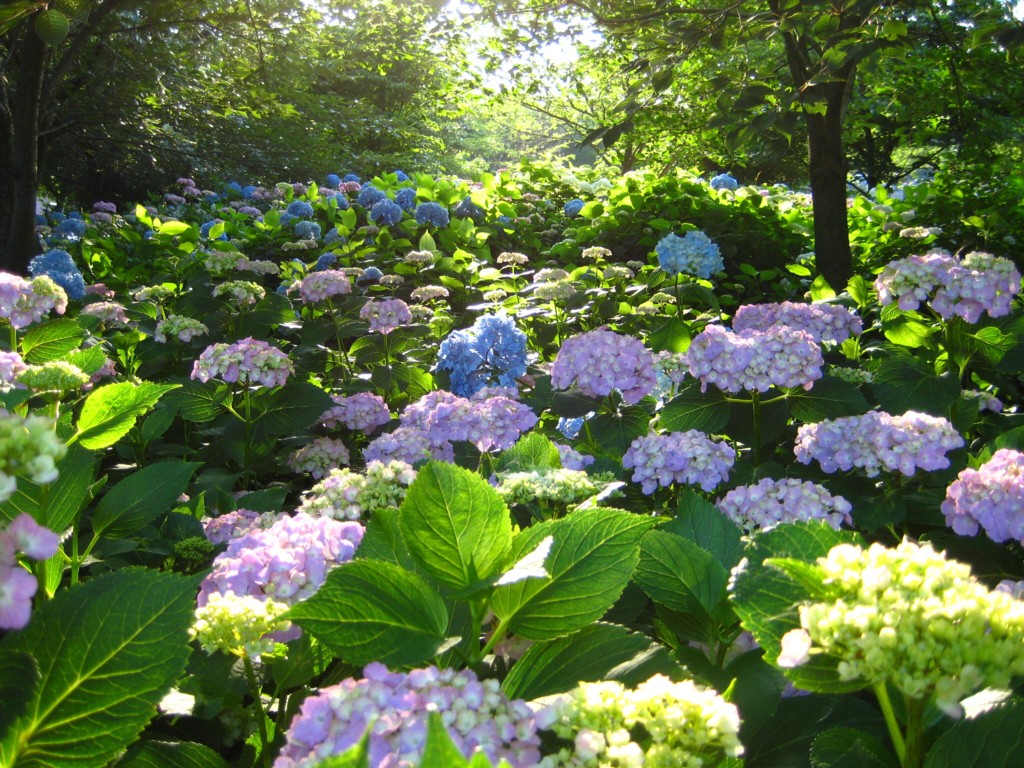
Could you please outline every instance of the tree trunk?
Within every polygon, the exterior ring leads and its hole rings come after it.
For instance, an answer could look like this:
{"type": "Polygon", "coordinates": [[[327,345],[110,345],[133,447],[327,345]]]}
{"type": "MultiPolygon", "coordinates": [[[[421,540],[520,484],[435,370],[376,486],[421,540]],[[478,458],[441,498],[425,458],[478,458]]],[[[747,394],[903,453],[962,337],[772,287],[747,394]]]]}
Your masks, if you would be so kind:
{"type": "Polygon", "coordinates": [[[29,259],[41,251],[35,229],[35,209],[39,178],[39,132],[43,77],[49,49],[34,31],[28,29],[21,48],[17,86],[11,105],[12,132],[4,137],[4,162],[10,174],[3,193],[9,199],[5,207],[6,221],[0,218],[0,242],[5,244],[0,250],[0,270],[24,274],[29,259]]]}
{"type": "Polygon", "coordinates": [[[815,260],[818,271],[837,292],[842,292],[853,273],[853,263],[847,215],[847,186],[846,159],[842,141],[842,121],[833,118],[831,106],[825,115],[805,115],[808,131],[810,183],[813,199],[814,239],[815,260]]]}

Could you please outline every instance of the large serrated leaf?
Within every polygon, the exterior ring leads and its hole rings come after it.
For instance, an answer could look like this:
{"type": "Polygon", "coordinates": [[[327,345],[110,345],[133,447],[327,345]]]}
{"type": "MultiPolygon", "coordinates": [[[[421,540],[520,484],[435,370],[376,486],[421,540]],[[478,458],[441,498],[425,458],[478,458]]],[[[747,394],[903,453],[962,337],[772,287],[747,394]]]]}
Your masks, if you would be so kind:
{"type": "Polygon", "coordinates": [[[176,391],[169,394],[165,401],[170,408],[175,408],[182,418],[188,421],[200,423],[212,420],[224,412],[223,404],[230,393],[226,386],[213,381],[204,383],[190,381],[185,383],[176,391]]]}
{"type": "Polygon", "coordinates": [[[372,560],[357,560],[339,566],[330,572],[325,582],[313,596],[290,609],[285,616],[308,631],[346,661],[357,665],[378,661],[393,666],[419,664],[433,656],[444,641],[449,616],[445,603],[433,588],[417,575],[388,562],[372,560]]]}
{"type": "Polygon", "coordinates": [[[145,382],[137,385],[130,382],[120,382],[98,388],[87,397],[80,413],[72,442],[76,441],[85,449],[96,450],[112,446],[133,427],[137,417],[148,411],[166,393],[175,389],[178,385],[164,385],[145,382]]]}
{"type": "Polygon", "coordinates": [[[956,379],[950,376],[937,376],[925,362],[903,355],[883,360],[874,367],[871,387],[883,409],[892,415],[901,415],[910,409],[939,416],[946,416],[950,404],[960,395],[960,388],[956,379]]]}
{"type": "Polygon", "coordinates": [[[29,653],[8,652],[0,656],[0,734],[4,734],[25,711],[38,683],[39,676],[35,661],[29,653]]]}
{"type": "Polygon", "coordinates": [[[156,704],[182,672],[190,651],[187,628],[192,624],[197,579],[147,570],[134,569],[115,572],[62,592],[53,599],[38,606],[26,630],[8,635],[0,645],[0,653],[31,653],[38,665],[40,680],[27,707],[0,744],[0,764],[22,768],[101,768],[132,742],[156,711],[156,704]]]}
{"type": "Polygon", "coordinates": [[[220,755],[205,745],[188,742],[171,742],[143,741],[133,746],[128,753],[114,764],[112,768],[227,768],[228,764],[220,755]]]}
{"type": "MultiPolygon", "coordinates": [[[[827,554],[833,546],[843,543],[860,543],[857,534],[834,530],[825,523],[814,521],[781,525],[756,535],[745,551],[745,560],[734,571],[730,587],[732,603],[745,628],[751,631],[758,643],[765,651],[765,659],[771,663],[776,661],[781,651],[781,639],[788,631],[799,628],[798,605],[809,598],[805,589],[780,570],[765,563],[769,558],[790,558],[811,563],[827,554]]],[[[824,654],[814,654],[809,661],[799,667],[785,670],[786,675],[798,688],[825,693],[842,693],[864,688],[863,681],[841,681],[836,670],[838,659],[824,654]]]]}
{"type": "Polygon", "coordinates": [[[133,473],[117,483],[101,498],[92,516],[92,526],[96,534],[114,538],[131,535],[173,508],[187,487],[192,475],[201,464],[176,461],[165,461],[149,465],[133,473]]]}
{"type": "Polygon", "coordinates": [[[684,386],[678,395],[667,403],[659,415],[659,426],[666,431],[677,432],[695,429],[709,433],[717,433],[727,424],[730,414],[730,407],[723,394],[715,387],[706,392],[701,392],[699,383],[691,382],[684,386]]]}
{"type": "Polygon", "coordinates": [[[739,562],[743,550],[742,531],[717,508],[693,490],[683,488],[680,494],[677,510],[677,516],[662,526],[660,530],[676,534],[692,541],[711,554],[728,570],[739,562]]]}
{"type": "Polygon", "coordinates": [[[666,532],[656,530],[646,533],[640,543],[640,556],[633,579],[654,602],[683,613],[703,612],[704,616],[711,617],[724,597],[728,572],[711,554],[688,539],[666,532]]]}
{"type": "Polygon", "coordinates": [[[825,377],[815,382],[813,388],[808,392],[800,392],[788,398],[791,413],[793,417],[806,423],[815,423],[828,419],[832,419],[861,414],[869,410],[867,401],[855,385],[839,379],[825,377]]]}
{"type": "Polygon", "coordinates": [[[42,364],[64,359],[67,354],[79,348],[86,334],[76,319],[60,318],[31,328],[27,331],[21,341],[21,349],[24,360],[31,364],[42,364]]]}
{"type": "Polygon", "coordinates": [[[317,422],[320,416],[334,404],[329,394],[314,385],[304,382],[290,382],[279,389],[261,392],[254,400],[254,420],[260,432],[272,436],[280,436],[293,434],[303,431],[317,422]]]}
{"type": "Polygon", "coordinates": [[[537,432],[530,432],[519,439],[516,444],[502,453],[495,469],[497,473],[508,472],[524,472],[557,468],[561,466],[560,454],[553,442],[543,435],[537,432]]]}
{"type": "Polygon", "coordinates": [[[829,728],[817,736],[812,743],[810,758],[813,768],[856,768],[867,765],[877,766],[881,768],[899,768],[899,761],[878,737],[859,729],[847,727],[829,728]]]}
{"type": "Polygon", "coordinates": [[[671,676],[680,669],[665,647],[657,644],[644,634],[631,632],[622,626],[598,622],[574,634],[533,645],[517,662],[503,683],[503,689],[509,697],[530,700],[570,690],[580,683],[604,680],[618,680],[631,688],[659,673],[671,676]]]}
{"type": "Polygon", "coordinates": [[[970,765],[983,765],[987,768],[1015,768],[1020,765],[1021,757],[1024,752],[1024,700],[1016,697],[1006,704],[995,708],[976,718],[963,720],[955,724],[931,746],[924,761],[924,768],[957,768],[970,765]]]}
{"type": "Polygon", "coordinates": [[[632,573],[638,558],[637,545],[642,535],[655,524],[654,519],[607,508],[577,510],[561,520],[533,526],[517,536],[512,548],[512,560],[516,561],[536,547],[545,536],[552,535],[555,540],[545,562],[549,578],[532,578],[497,587],[493,595],[492,610],[515,634],[534,640],[553,639],[579,630],[602,617],[622,592],[632,573]]]}
{"type": "Polygon", "coordinates": [[[443,583],[461,589],[494,575],[510,549],[512,538],[512,522],[507,506],[494,489],[478,475],[455,465],[432,461],[422,468],[408,490],[400,511],[401,530],[409,551],[426,572],[443,583]]]}

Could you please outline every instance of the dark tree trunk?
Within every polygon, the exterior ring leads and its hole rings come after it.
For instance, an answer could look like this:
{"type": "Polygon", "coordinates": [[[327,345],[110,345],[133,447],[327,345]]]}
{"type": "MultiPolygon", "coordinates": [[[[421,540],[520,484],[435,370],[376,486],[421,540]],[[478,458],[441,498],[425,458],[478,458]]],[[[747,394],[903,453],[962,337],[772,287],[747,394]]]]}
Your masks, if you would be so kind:
{"type": "Polygon", "coordinates": [[[847,176],[846,159],[842,141],[842,122],[832,117],[831,107],[826,115],[807,115],[810,181],[813,199],[815,261],[818,271],[836,291],[842,291],[853,274],[853,263],[847,215],[847,176]]]}
{"type": "Polygon", "coordinates": [[[41,251],[35,229],[35,208],[39,179],[39,133],[43,78],[49,49],[34,31],[28,29],[20,50],[17,86],[10,103],[11,130],[4,136],[4,158],[2,164],[7,172],[3,192],[5,203],[0,209],[0,270],[24,274],[29,259],[41,251]]]}

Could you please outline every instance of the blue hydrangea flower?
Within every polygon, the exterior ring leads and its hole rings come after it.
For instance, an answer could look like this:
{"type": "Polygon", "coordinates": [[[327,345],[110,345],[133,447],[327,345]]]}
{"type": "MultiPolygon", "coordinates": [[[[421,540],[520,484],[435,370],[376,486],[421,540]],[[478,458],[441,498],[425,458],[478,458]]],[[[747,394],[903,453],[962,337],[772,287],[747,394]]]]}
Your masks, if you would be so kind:
{"type": "Polygon", "coordinates": [[[688,232],[681,238],[673,233],[666,235],[655,247],[660,267],[671,276],[681,273],[693,275],[706,280],[713,274],[724,270],[724,263],[718,246],[702,231],[693,230],[688,232]]]}
{"type": "Polygon", "coordinates": [[[583,200],[578,198],[568,201],[563,208],[563,212],[567,217],[572,218],[577,217],[585,204],[583,200]]]}
{"type": "Polygon", "coordinates": [[[324,245],[331,245],[337,243],[347,243],[347,238],[341,235],[335,227],[328,232],[324,238],[324,245]]]}
{"type": "Polygon", "coordinates": [[[570,440],[576,438],[583,426],[585,419],[583,416],[571,418],[561,417],[558,422],[556,428],[560,433],[570,440]]]}
{"type": "Polygon", "coordinates": [[[409,181],[410,177],[402,170],[396,170],[392,173],[394,173],[398,181],[401,182],[409,181]]]}
{"type": "Polygon", "coordinates": [[[350,173],[345,175],[342,179],[343,183],[348,183],[352,182],[359,183],[361,182],[361,178],[355,174],[350,173]]]}
{"type": "Polygon", "coordinates": [[[292,216],[302,218],[308,218],[314,216],[314,210],[311,204],[302,200],[295,200],[286,208],[286,212],[292,216]]]}
{"type": "Polygon", "coordinates": [[[419,225],[432,225],[440,228],[448,226],[450,219],[448,211],[442,206],[435,202],[426,202],[421,204],[416,208],[415,219],[419,225]]]}
{"type": "Polygon", "coordinates": [[[382,225],[391,225],[396,224],[402,219],[403,211],[401,207],[394,202],[385,198],[374,204],[369,214],[369,219],[382,225]]]}
{"type": "Polygon", "coordinates": [[[356,203],[365,208],[371,208],[377,203],[387,198],[385,192],[375,187],[371,184],[367,184],[361,188],[357,196],[356,203]]]}
{"type": "Polygon", "coordinates": [[[302,238],[306,239],[319,240],[321,233],[321,228],[319,224],[311,221],[299,221],[294,228],[295,234],[302,238]]]}
{"type": "Polygon", "coordinates": [[[63,222],[67,219],[63,212],[59,211],[54,211],[50,213],[50,222],[53,224],[58,224],[63,222]]]}
{"type": "Polygon", "coordinates": [[[473,202],[471,197],[467,196],[454,208],[454,215],[463,218],[469,218],[476,223],[482,222],[486,214],[483,208],[473,202]]]}
{"type": "Polygon", "coordinates": [[[330,191],[325,194],[326,199],[335,201],[336,205],[339,210],[347,210],[351,207],[345,194],[341,192],[330,192],[330,191]]]}
{"type": "Polygon", "coordinates": [[[30,273],[33,277],[46,276],[50,278],[59,286],[64,289],[70,299],[81,299],[85,294],[85,285],[83,276],[69,253],[60,249],[52,249],[33,258],[30,262],[28,268],[30,273]]]}
{"type": "Polygon", "coordinates": [[[46,226],[47,222],[46,215],[40,214],[36,216],[36,225],[46,226]]]}
{"type": "Polygon", "coordinates": [[[501,215],[497,217],[497,223],[507,230],[511,230],[514,228],[511,217],[505,215],[501,215]]]}
{"type": "Polygon", "coordinates": [[[241,194],[243,193],[243,188],[238,182],[234,181],[229,181],[225,186],[226,191],[232,191],[241,194]]]}
{"type": "MultiPolygon", "coordinates": [[[[200,226],[200,234],[203,239],[208,238],[211,229],[219,222],[216,220],[211,220],[204,223],[200,226]]],[[[216,239],[224,241],[228,240],[227,233],[223,233],[216,239]]]]}
{"type": "Polygon", "coordinates": [[[88,226],[86,222],[80,218],[72,218],[68,217],[59,223],[52,233],[53,238],[74,241],[79,239],[85,235],[88,226]]]}
{"type": "Polygon", "coordinates": [[[331,173],[326,176],[325,180],[328,187],[336,188],[339,187],[342,182],[341,178],[337,174],[331,173]]]}
{"type": "Polygon", "coordinates": [[[220,194],[212,192],[203,196],[203,202],[209,204],[217,203],[222,199],[220,194]]]}
{"type": "Polygon", "coordinates": [[[404,211],[412,211],[416,206],[416,190],[412,187],[405,187],[397,191],[395,197],[395,201],[404,211]]]}
{"type": "MultiPolygon", "coordinates": [[[[334,253],[329,251],[320,255],[312,271],[317,272],[331,269],[337,260],[337,255],[334,253]]],[[[336,233],[336,229],[331,231],[336,233]]]]}
{"type": "Polygon", "coordinates": [[[737,189],[739,185],[738,181],[728,173],[723,173],[713,177],[710,181],[709,184],[712,189],[719,190],[723,190],[723,189],[732,191],[737,189]]]}
{"type": "Polygon", "coordinates": [[[440,346],[436,369],[450,372],[450,391],[462,397],[468,397],[487,386],[516,387],[516,380],[526,372],[527,361],[526,336],[516,325],[512,318],[504,314],[480,316],[471,328],[453,331],[440,346]]]}
{"type": "Polygon", "coordinates": [[[72,219],[83,220],[84,218],[81,212],[76,210],[77,211],[72,211],[67,214],[67,218],[72,219]]]}
{"type": "Polygon", "coordinates": [[[290,225],[292,221],[296,220],[298,217],[291,214],[286,211],[280,215],[279,222],[280,226],[286,226],[290,225]]]}
{"type": "Polygon", "coordinates": [[[241,192],[243,196],[248,199],[253,197],[258,189],[258,187],[254,185],[247,185],[241,188],[241,192]]]}
{"type": "Polygon", "coordinates": [[[363,286],[378,282],[383,276],[383,274],[380,269],[374,266],[371,266],[364,269],[363,273],[356,279],[356,284],[359,286],[363,286]]]}

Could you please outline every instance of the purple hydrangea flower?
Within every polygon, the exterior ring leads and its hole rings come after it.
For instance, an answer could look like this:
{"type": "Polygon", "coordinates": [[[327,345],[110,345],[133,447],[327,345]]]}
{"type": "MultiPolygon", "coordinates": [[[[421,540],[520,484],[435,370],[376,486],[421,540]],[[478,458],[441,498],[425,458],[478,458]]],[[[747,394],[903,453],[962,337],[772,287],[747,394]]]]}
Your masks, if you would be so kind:
{"type": "Polygon", "coordinates": [[[385,300],[371,300],[362,307],[359,314],[360,318],[368,321],[370,331],[385,334],[389,334],[400,326],[412,323],[412,314],[407,304],[400,299],[387,299],[385,300]]]}
{"type": "Polygon", "coordinates": [[[339,270],[324,269],[310,273],[297,285],[303,303],[313,303],[333,297],[351,293],[351,284],[347,274],[339,270]]]}
{"type": "Polygon", "coordinates": [[[621,391],[624,403],[633,405],[653,391],[657,381],[653,355],[638,339],[618,334],[606,329],[599,329],[566,339],[557,355],[551,370],[552,387],[565,390],[575,384],[584,393],[593,397],[605,397],[613,390],[621,391]]]}
{"type": "Polygon", "coordinates": [[[769,529],[778,524],[812,520],[823,520],[837,530],[843,523],[852,524],[850,503],[840,496],[832,496],[825,487],[812,482],[789,479],[777,480],[765,478],[753,485],[741,486],[730,491],[715,503],[717,508],[747,533],[769,529]]]}
{"type": "Polygon", "coordinates": [[[795,448],[796,460],[805,465],[816,459],[824,472],[848,471],[856,467],[864,470],[868,477],[876,477],[882,470],[897,471],[910,477],[919,469],[930,471],[947,468],[950,464],[946,452],[964,446],[964,441],[947,419],[913,411],[897,417],[877,410],[864,414],[799,426],[795,448]]]}
{"type": "Polygon", "coordinates": [[[218,378],[229,383],[257,384],[268,387],[283,386],[290,374],[295,371],[287,355],[264,341],[259,341],[250,337],[231,344],[219,343],[207,347],[195,362],[191,378],[204,382],[212,378],[218,378]]]}
{"type": "Polygon", "coordinates": [[[812,388],[813,382],[822,376],[823,357],[819,346],[811,335],[803,331],[781,326],[762,331],[747,330],[735,333],[716,325],[710,325],[694,339],[686,354],[686,361],[691,375],[701,380],[703,392],[710,383],[725,392],[734,393],[744,390],[751,392],[767,392],[772,386],[812,388]]]}
{"type": "Polygon", "coordinates": [[[734,448],[723,442],[718,442],[696,429],[683,432],[674,432],[666,434],[652,434],[634,439],[622,460],[623,467],[634,469],[632,480],[641,483],[643,494],[651,495],[659,486],[667,487],[674,483],[699,485],[704,491],[712,491],[726,478],[734,462],[736,454],[734,448]]]}
{"type": "Polygon", "coordinates": [[[427,460],[454,462],[454,449],[449,441],[433,441],[427,432],[414,426],[401,426],[391,432],[382,434],[367,445],[363,452],[363,458],[366,463],[377,461],[386,464],[392,461],[402,461],[412,465],[427,460]]]}
{"type": "Polygon", "coordinates": [[[52,310],[61,315],[67,310],[68,294],[48,276],[37,277],[30,281],[16,275],[0,272],[0,318],[6,319],[14,329],[22,329],[40,320],[52,310]]]}
{"type": "Polygon", "coordinates": [[[357,430],[369,435],[391,421],[391,413],[385,400],[377,394],[365,392],[345,397],[337,395],[331,396],[335,404],[320,417],[325,427],[332,429],[342,426],[350,430],[357,430]]]}
{"type": "Polygon", "coordinates": [[[852,335],[860,335],[863,328],[862,320],[855,312],[840,305],[820,303],[808,304],[785,301],[780,303],[745,305],[738,308],[733,318],[733,331],[740,332],[748,330],[765,331],[774,326],[784,326],[810,334],[816,342],[841,343],[852,335]]]}
{"type": "Polygon", "coordinates": [[[403,673],[389,672],[383,664],[373,663],[364,668],[364,679],[349,678],[306,699],[286,733],[286,742],[273,768],[312,768],[328,756],[339,754],[356,745],[370,726],[369,764],[375,768],[394,768],[418,765],[425,745],[429,713],[438,712],[458,750],[468,759],[476,751],[482,751],[494,765],[504,758],[515,768],[537,765],[540,759],[539,740],[532,712],[523,700],[510,701],[501,691],[499,681],[492,679],[480,681],[473,672],[431,667],[403,673]]]}
{"type": "Polygon", "coordinates": [[[480,451],[504,450],[514,445],[521,435],[536,425],[538,419],[529,407],[511,398],[499,395],[471,400],[443,391],[436,391],[427,394],[418,401],[407,407],[401,418],[403,426],[415,428],[425,433],[431,443],[439,445],[457,441],[467,441],[473,443],[480,451]]]}
{"type": "Polygon", "coordinates": [[[1017,541],[1024,545],[1024,453],[1010,449],[999,449],[978,469],[964,469],[949,487],[941,508],[947,523],[959,535],[975,536],[981,527],[994,542],[1017,541]]]}

